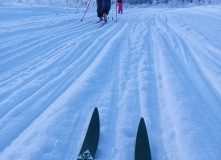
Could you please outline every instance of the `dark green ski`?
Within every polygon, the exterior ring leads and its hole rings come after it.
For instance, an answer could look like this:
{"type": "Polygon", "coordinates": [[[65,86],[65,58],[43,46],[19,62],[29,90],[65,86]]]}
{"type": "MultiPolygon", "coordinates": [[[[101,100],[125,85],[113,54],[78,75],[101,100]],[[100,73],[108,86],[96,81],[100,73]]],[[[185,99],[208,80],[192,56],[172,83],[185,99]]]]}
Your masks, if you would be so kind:
{"type": "Polygon", "coordinates": [[[96,108],[95,108],[89,124],[89,125],[84,141],[80,152],[77,160],[94,160],[98,144],[99,140],[100,130],[100,125],[98,109],[96,108]]]}
{"type": "Polygon", "coordinates": [[[149,142],[147,131],[145,123],[144,118],[141,118],[138,129],[137,134],[136,140],[135,153],[135,160],[151,160],[151,154],[149,142]]]}

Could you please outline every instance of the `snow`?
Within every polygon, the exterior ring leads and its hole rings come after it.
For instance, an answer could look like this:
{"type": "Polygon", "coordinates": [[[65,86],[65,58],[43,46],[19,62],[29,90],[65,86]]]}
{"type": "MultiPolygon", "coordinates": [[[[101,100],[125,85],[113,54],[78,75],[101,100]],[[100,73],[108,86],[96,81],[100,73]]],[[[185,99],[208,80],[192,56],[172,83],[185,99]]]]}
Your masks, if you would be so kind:
{"type": "Polygon", "coordinates": [[[221,5],[216,5],[174,9],[162,8],[126,8],[123,15],[118,15],[118,23],[115,22],[115,10],[114,5],[109,15],[109,23],[100,28],[100,24],[96,24],[96,9],[90,9],[86,15],[84,21],[79,22],[83,15],[83,10],[27,6],[0,6],[0,13],[0,159],[5,160],[20,159],[25,160],[54,159],[76,159],[81,148],[94,107],[98,107],[100,115],[101,131],[96,160],[134,160],[134,155],[136,135],[140,118],[144,117],[148,131],[151,150],[153,160],[218,160],[221,155],[221,138],[220,134],[221,124],[221,5]]]}

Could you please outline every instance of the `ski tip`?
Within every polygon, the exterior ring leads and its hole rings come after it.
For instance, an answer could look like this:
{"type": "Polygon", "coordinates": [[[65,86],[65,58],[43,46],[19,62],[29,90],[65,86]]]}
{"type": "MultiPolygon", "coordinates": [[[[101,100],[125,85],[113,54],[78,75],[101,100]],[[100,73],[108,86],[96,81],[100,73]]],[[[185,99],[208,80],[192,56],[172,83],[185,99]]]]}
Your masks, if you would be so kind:
{"type": "Polygon", "coordinates": [[[151,154],[149,140],[147,131],[145,123],[143,116],[140,120],[140,121],[137,132],[135,148],[135,160],[151,160],[151,154]]]}
{"type": "Polygon", "coordinates": [[[95,107],[93,113],[93,115],[97,114],[99,118],[99,114],[98,109],[99,108],[95,107]]]}
{"type": "Polygon", "coordinates": [[[141,116],[140,123],[140,124],[143,123],[145,124],[144,118],[142,117],[141,116]]]}
{"type": "Polygon", "coordinates": [[[94,111],[98,111],[98,109],[99,108],[95,107],[94,111]]]}
{"type": "Polygon", "coordinates": [[[138,128],[143,128],[141,127],[146,128],[146,126],[145,121],[143,117],[141,117],[138,128]]]}

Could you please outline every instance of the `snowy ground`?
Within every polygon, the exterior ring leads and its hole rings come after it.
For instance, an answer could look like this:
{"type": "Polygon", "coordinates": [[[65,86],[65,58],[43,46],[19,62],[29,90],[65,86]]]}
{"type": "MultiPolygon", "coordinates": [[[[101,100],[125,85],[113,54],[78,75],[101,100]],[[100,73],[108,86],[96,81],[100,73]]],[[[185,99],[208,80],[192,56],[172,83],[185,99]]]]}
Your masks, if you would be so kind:
{"type": "Polygon", "coordinates": [[[81,147],[91,115],[95,106],[99,109],[101,123],[100,140],[95,160],[134,160],[135,138],[140,118],[144,117],[149,135],[152,155],[152,160],[219,160],[221,155],[221,49],[221,6],[204,6],[191,8],[175,9],[134,8],[125,10],[123,15],[119,15],[117,24],[115,20],[115,8],[111,9],[109,23],[99,29],[99,24],[95,24],[96,18],[95,9],[91,9],[87,14],[84,21],[80,22],[83,12],[78,13],[65,9],[30,7],[14,7],[0,6],[0,160],[75,160],[81,147]]]}

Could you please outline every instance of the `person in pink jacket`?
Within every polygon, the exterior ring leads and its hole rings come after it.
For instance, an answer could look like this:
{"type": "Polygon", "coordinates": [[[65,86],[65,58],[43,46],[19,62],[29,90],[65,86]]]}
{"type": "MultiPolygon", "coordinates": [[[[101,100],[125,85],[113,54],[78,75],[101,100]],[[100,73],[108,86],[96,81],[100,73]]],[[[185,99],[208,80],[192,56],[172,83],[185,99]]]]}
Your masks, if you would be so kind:
{"type": "Polygon", "coordinates": [[[123,0],[117,0],[118,2],[118,13],[120,14],[121,13],[122,15],[123,11],[123,0]]]}

